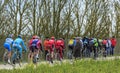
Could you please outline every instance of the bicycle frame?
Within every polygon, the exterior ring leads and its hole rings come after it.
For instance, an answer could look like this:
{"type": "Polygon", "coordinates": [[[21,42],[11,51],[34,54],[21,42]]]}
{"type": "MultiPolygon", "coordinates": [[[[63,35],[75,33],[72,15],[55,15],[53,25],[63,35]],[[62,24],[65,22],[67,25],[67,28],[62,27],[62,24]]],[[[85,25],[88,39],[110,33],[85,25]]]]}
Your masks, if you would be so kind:
{"type": "Polygon", "coordinates": [[[12,57],[12,62],[15,66],[16,63],[19,63],[20,68],[21,66],[20,60],[20,56],[18,52],[17,50],[16,53],[15,51],[12,57]]]}

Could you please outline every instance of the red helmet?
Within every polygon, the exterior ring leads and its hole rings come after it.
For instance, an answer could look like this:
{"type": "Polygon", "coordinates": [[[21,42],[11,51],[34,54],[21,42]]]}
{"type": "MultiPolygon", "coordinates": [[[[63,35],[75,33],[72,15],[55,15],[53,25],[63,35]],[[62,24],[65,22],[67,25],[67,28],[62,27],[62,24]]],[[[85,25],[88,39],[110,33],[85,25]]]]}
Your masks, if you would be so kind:
{"type": "Polygon", "coordinates": [[[35,36],[32,37],[32,39],[38,39],[39,37],[35,35],[35,36]]]}
{"type": "Polygon", "coordinates": [[[54,35],[53,37],[52,35],[51,39],[55,39],[54,35]]]}

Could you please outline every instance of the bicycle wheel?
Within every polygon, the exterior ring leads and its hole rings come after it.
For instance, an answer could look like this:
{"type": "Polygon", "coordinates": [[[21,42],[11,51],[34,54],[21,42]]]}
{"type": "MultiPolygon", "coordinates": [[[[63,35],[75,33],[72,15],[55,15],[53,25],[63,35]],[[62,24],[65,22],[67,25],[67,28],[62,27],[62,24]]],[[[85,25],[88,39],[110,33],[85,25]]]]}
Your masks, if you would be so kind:
{"type": "Polygon", "coordinates": [[[37,59],[35,54],[33,57],[33,63],[36,64],[37,63],[37,59]]]}
{"type": "Polygon", "coordinates": [[[60,58],[60,54],[58,53],[56,53],[55,58],[56,60],[60,61],[61,59],[60,58]]]}
{"type": "Polygon", "coordinates": [[[68,59],[72,59],[72,51],[70,49],[67,54],[68,59]]]}
{"type": "Polygon", "coordinates": [[[21,68],[21,64],[20,61],[21,63],[20,59],[21,60],[20,56],[17,52],[13,54],[12,59],[12,63],[14,66],[17,62],[21,68]]]}
{"type": "Polygon", "coordinates": [[[50,61],[50,55],[49,52],[46,56],[46,61],[50,61]]]}
{"type": "Polygon", "coordinates": [[[21,68],[21,59],[19,54],[17,54],[16,62],[18,63],[21,68]]]}
{"type": "Polygon", "coordinates": [[[6,63],[8,62],[8,55],[7,57],[8,53],[6,51],[3,56],[3,62],[6,63]]]}

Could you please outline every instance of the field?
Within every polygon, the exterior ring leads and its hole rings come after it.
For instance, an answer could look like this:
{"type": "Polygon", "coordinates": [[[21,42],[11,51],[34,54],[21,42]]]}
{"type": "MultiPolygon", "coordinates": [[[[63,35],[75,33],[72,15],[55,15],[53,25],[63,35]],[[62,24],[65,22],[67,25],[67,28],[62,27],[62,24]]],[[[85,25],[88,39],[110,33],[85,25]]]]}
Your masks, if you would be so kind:
{"type": "Polygon", "coordinates": [[[120,73],[120,61],[119,59],[116,59],[112,60],[99,61],[93,60],[77,60],[72,63],[74,64],[69,64],[71,63],[67,62],[60,64],[53,64],[55,65],[47,64],[41,64],[37,66],[36,66],[32,64],[26,66],[25,68],[21,69],[5,70],[0,70],[0,73],[120,73]]]}

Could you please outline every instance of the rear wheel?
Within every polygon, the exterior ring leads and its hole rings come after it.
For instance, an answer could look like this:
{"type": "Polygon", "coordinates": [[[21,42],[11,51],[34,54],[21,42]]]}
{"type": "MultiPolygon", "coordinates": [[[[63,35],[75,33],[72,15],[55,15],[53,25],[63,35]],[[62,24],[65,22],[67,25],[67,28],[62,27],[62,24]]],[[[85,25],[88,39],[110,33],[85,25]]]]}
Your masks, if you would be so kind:
{"type": "Polygon", "coordinates": [[[3,56],[3,62],[6,64],[8,61],[8,55],[7,57],[8,53],[6,51],[3,56]]]}
{"type": "Polygon", "coordinates": [[[58,60],[61,61],[60,56],[59,52],[58,54],[57,52],[55,57],[57,61],[58,60]]]}
{"type": "Polygon", "coordinates": [[[50,61],[50,55],[49,52],[46,56],[46,61],[50,61]]]}
{"type": "Polygon", "coordinates": [[[67,54],[68,59],[72,59],[72,50],[69,50],[67,54]]]}
{"type": "Polygon", "coordinates": [[[37,59],[35,54],[33,57],[33,63],[36,64],[37,63],[37,59]]]}

